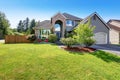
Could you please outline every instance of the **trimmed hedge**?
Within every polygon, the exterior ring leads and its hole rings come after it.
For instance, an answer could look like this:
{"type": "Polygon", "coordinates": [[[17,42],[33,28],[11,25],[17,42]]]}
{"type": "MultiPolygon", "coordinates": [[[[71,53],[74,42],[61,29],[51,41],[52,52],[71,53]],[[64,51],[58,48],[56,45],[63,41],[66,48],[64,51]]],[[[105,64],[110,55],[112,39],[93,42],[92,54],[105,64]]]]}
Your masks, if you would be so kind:
{"type": "Polygon", "coordinates": [[[61,44],[62,43],[66,45],[68,47],[70,47],[76,43],[74,39],[70,37],[71,38],[61,38],[60,42],[61,40],[61,44]]]}

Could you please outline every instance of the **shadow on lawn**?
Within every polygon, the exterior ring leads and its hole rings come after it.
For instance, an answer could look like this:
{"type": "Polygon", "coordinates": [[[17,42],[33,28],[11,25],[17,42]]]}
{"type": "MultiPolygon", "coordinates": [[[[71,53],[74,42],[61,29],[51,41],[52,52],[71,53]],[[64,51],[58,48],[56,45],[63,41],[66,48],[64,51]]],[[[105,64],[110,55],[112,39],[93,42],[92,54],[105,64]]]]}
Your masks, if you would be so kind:
{"type": "Polygon", "coordinates": [[[113,54],[102,51],[98,50],[100,51],[97,51],[91,54],[97,57],[102,59],[103,60],[107,62],[115,62],[120,63],[120,57],[116,55],[113,55],[113,54]]]}
{"type": "Polygon", "coordinates": [[[32,43],[36,45],[45,44],[56,45],[55,43],[45,42],[42,42],[38,43],[32,43]]]}
{"type": "Polygon", "coordinates": [[[68,51],[70,54],[75,54],[80,55],[84,55],[86,53],[80,52],[68,51]]]}

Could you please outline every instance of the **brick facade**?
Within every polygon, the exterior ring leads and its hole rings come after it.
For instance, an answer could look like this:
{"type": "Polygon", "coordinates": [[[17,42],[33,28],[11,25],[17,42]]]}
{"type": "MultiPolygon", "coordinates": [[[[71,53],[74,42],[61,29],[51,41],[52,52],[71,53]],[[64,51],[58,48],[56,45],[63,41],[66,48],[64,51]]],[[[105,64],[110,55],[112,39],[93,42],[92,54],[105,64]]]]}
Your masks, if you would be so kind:
{"type": "Polygon", "coordinates": [[[56,22],[57,20],[58,22],[58,20],[62,22],[62,26],[60,27],[62,27],[62,31],[60,32],[62,32],[61,37],[64,37],[66,26],[66,19],[62,14],[58,13],[58,14],[52,17],[51,21],[51,25],[53,28],[56,22]]]}

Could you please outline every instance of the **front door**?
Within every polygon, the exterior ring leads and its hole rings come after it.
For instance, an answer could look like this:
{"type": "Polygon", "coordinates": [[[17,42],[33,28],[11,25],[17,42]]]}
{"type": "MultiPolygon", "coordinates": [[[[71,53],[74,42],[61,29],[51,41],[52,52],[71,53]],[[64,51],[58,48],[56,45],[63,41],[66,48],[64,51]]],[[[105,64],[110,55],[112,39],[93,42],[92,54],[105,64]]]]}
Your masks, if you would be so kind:
{"type": "Polygon", "coordinates": [[[58,39],[60,39],[60,31],[56,31],[55,33],[58,39]]]}

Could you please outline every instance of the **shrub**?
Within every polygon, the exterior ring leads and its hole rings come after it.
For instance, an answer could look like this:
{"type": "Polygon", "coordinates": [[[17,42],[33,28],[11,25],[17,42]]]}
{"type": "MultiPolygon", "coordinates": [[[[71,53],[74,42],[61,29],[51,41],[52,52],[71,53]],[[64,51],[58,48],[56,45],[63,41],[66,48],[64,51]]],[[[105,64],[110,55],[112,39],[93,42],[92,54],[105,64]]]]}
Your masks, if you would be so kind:
{"type": "Polygon", "coordinates": [[[36,40],[36,36],[34,35],[29,35],[27,38],[27,40],[34,41],[36,40]]]}
{"type": "Polygon", "coordinates": [[[44,42],[48,42],[48,39],[45,39],[44,42]]]}
{"type": "Polygon", "coordinates": [[[74,35],[71,33],[66,33],[66,37],[65,35],[66,38],[71,37],[74,35]]]}
{"type": "Polygon", "coordinates": [[[42,41],[46,40],[46,37],[42,37],[41,41],[42,39],[42,41]]]}
{"type": "Polygon", "coordinates": [[[41,39],[37,39],[37,42],[42,42],[42,40],[41,39]]]}
{"type": "Polygon", "coordinates": [[[15,32],[14,31],[14,35],[21,35],[19,36],[25,35],[23,33],[15,32]]]}
{"type": "Polygon", "coordinates": [[[87,47],[88,47],[94,44],[95,42],[96,41],[92,38],[89,38],[85,40],[83,44],[87,47]]]}
{"type": "Polygon", "coordinates": [[[72,38],[61,38],[60,42],[61,40],[61,44],[62,43],[66,45],[67,47],[71,47],[72,45],[76,43],[74,39],[72,38]]]}
{"type": "Polygon", "coordinates": [[[57,41],[57,36],[54,34],[50,34],[48,37],[49,42],[52,42],[53,43],[57,41]]]}

